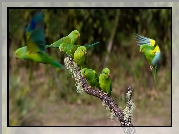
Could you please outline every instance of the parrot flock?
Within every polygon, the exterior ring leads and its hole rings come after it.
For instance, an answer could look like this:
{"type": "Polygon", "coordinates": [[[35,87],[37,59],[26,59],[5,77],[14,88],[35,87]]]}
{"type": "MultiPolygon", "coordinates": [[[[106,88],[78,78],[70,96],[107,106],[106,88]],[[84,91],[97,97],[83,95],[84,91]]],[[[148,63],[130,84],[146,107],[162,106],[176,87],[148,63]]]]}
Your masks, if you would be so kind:
{"type": "MultiPolygon", "coordinates": [[[[89,68],[88,69],[86,64],[87,54],[87,50],[92,47],[99,43],[100,42],[96,42],[92,44],[84,46],[74,44],[80,37],[80,32],[76,30],[73,30],[69,35],[62,38],[49,45],[45,45],[44,23],[44,15],[43,11],[39,11],[34,14],[34,15],[30,21],[26,30],[26,46],[19,48],[15,51],[15,57],[22,60],[31,60],[35,62],[47,64],[49,64],[53,66],[58,68],[62,68],[64,66],[62,65],[56,61],[46,53],[48,47],[49,48],[57,48],[65,55],[67,54],[72,57],[77,64],[80,68],[80,72],[82,76],[82,77],[86,78],[87,81],[89,85],[88,89],[89,88],[97,88],[104,91],[108,96],[111,96],[112,88],[112,82],[110,74],[110,70],[108,68],[104,68],[101,73],[102,74],[98,74],[95,70],[89,68]]],[[[136,40],[138,44],[136,44],[140,46],[140,51],[143,53],[150,64],[150,70],[152,71],[155,82],[155,86],[156,84],[156,75],[160,59],[160,50],[159,46],[155,44],[155,40],[136,34],[136,40]]]]}

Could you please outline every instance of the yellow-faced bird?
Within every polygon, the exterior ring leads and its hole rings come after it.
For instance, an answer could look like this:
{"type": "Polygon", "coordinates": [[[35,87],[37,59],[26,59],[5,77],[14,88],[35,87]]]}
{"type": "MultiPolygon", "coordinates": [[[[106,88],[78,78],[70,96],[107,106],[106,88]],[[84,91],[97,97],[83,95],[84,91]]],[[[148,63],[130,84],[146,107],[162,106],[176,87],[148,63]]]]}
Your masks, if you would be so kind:
{"type": "Polygon", "coordinates": [[[156,75],[159,64],[161,58],[161,54],[159,46],[156,43],[155,45],[155,40],[142,36],[137,34],[136,37],[137,45],[141,46],[140,47],[140,51],[143,52],[150,65],[150,69],[152,72],[154,78],[155,86],[156,88],[156,75]]]}

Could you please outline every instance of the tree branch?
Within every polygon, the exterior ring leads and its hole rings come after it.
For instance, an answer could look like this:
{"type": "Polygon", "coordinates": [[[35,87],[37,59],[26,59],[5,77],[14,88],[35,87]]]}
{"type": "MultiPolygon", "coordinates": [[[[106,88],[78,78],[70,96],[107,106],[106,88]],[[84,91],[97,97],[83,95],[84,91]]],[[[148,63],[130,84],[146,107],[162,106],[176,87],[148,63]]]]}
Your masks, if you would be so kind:
{"type": "MultiPolygon", "coordinates": [[[[116,117],[116,118],[119,122],[120,120],[121,126],[133,126],[132,123],[131,122],[132,112],[135,107],[135,106],[131,98],[132,96],[133,88],[131,87],[128,88],[127,97],[128,97],[128,101],[126,107],[123,112],[114,101],[115,100],[111,98],[104,92],[103,91],[96,88],[94,89],[89,87],[85,78],[81,76],[80,69],[70,56],[67,56],[64,60],[65,65],[70,73],[71,73],[73,78],[74,78],[76,83],[75,85],[77,88],[77,92],[82,94],[85,92],[90,95],[94,96],[102,100],[103,104],[103,105],[107,110],[111,112],[114,117],[116,117]],[[126,111],[127,109],[127,113],[126,111]]],[[[135,129],[133,127],[131,128],[135,129]]]]}

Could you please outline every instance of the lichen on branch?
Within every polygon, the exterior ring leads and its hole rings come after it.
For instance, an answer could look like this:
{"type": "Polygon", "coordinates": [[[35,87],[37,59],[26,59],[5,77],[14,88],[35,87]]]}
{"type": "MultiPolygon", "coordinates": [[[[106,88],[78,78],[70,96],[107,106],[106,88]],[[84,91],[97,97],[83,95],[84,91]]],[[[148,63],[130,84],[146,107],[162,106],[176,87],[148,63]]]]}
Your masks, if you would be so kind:
{"type": "Polygon", "coordinates": [[[105,108],[106,109],[111,112],[111,118],[116,118],[119,122],[120,120],[121,126],[133,126],[131,122],[132,112],[134,110],[135,106],[131,98],[133,89],[131,88],[133,87],[129,87],[128,90],[127,96],[128,100],[126,107],[123,112],[118,106],[114,101],[115,100],[110,97],[103,91],[96,88],[94,89],[90,87],[89,86],[85,78],[81,76],[80,69],[78,66],[74,61],[69,55],[66,56],[64,60],[65,65],[72,76],[75,80],[76,84],[75,85],[77,88],[77,92],[81,94],[82,94],[85,92],[90,95],[94,96],[102,100],[102,104],[105,108]]]}

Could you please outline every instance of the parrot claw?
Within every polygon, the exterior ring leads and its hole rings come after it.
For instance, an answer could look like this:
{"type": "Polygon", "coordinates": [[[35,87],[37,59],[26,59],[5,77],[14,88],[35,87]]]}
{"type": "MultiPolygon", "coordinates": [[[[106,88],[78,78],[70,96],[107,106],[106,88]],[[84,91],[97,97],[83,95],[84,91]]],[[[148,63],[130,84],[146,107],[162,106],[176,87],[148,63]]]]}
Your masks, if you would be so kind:
{"type": "Polygon", "coordinates": [[[91,89],[91,86],[88,86],[88,89],[91,89]]]}
{"type": "Polygon", "coordinates": [[[154,70],[153,69],[152,65],[151,67],[150,65],[150,71],[154,70]]]}

